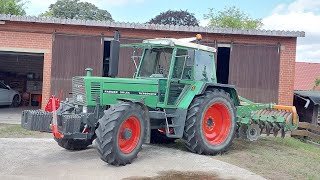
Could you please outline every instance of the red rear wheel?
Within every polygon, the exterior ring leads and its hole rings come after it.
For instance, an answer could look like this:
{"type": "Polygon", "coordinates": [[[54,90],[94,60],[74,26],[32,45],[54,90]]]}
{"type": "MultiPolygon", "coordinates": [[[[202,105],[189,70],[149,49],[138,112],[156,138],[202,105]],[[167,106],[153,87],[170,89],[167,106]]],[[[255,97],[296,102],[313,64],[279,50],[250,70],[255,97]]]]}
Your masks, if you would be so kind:
{"type": "Polygon", "coordinates": [[[189,107],[187,115],[187,119],[185,123],[184,138],[186,147],[191,151],[199,154],[214,155],[220,153],[225,152],[232,143],[235,136],[237,121],[236,112],[236,108],[233,100],[228,93],[221,89],[214,89],[207,91],[199,96],[195,97],[189,107]]]}
{"type": "Polygon", "coordinates": [[[206,139],[210,144],[214,145],[218,145],[224,142],[228,136],[230,131],[231,123],[231,117],[228,109],[225,104],[219,103],[215,103],[210,106],[209,107],[205,113],[203,120],[203,124],[202,126],[204,135],[206,139]]]}
{"type": "Polygon", "coordinates": [[[120,149],[124,154],[128,154],[132,152],[136,147],[138,144],[140,138],[140,134],[141,128],[139,120],[136,117],[132,116],[131,116],[123,122],[120,128],[120,130],[118,134],[118,145],[120,149]]]}

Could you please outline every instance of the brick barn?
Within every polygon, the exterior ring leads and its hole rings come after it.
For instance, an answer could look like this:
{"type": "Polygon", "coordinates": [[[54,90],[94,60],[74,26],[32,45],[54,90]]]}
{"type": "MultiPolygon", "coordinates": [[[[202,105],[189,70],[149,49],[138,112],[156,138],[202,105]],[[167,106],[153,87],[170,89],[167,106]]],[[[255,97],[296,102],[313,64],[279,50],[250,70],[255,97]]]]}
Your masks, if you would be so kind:
{"type": "MultiPolygon", "coordinates": [[[[272,102],[291,106],[293,102],[296,50],[297,38],[305,36],[305,32],[248,30],[200,27],[190,27],[128,23],[87,21],[64,19],[53,19],[49,18],[0,15],[0,80],[22,93],[27,92],[31,93],[31,101],[37,101],[34,97],[41,98],[43,106],[52,94],[59,96],[61,92],[65,99],[71,90],[71,77],[85,74],[84,68],[90,67],[94,69],[93,75],[103,76],[110,52],[110,41],[113,37],[113,32],[118,29],[121,33],[121,43],[141,42],[143,39],[161,37],[180,38],[193,37],[198,33],[202,34],[203,39],[202,43],[217,48],[216,61],[218,82],[236,85],[240,95],[256,102],[272,102]]],[[[120,57],[119,77],[132,77],[136,69],[131,59],[132,49],[122,49],[120,57]]]]}

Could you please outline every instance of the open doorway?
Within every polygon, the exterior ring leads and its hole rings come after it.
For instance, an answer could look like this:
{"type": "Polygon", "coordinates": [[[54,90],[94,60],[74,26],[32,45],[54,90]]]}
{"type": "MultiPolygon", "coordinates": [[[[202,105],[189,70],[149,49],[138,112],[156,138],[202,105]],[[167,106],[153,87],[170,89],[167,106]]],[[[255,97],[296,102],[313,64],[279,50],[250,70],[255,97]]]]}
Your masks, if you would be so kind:
{"type": "Polygon", "coordinates": [[[111,41],[104,41],[104,46],[103,61],[103,77],[108,77],[109,72],[110,56],[110,49],[111,41]]]}
{"type": "Polygon", "coordinates": [[[224,45],[220,47],[219,48],[219,44],[218,46],[217,61],[217,82],[223,84],[228,84],[229,82],[229,72],[230,54],[231,50],[230,45],[224,45]]]}
{"type": "Polygon", "coordinates": [[[22,111],[28,109],[41,109],[42,95],[43,74],[44,58],[44,54],[17,52],[0,51],[0,121],[8,123],[18,123],[22,111]]]}

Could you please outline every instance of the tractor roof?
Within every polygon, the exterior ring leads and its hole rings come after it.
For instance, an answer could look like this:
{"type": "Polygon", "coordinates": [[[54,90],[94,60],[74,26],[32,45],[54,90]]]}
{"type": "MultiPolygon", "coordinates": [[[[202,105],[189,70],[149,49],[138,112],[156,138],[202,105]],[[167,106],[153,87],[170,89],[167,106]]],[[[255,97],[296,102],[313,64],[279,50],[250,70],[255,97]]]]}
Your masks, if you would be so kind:
{"type": "Polygon", "coordinates": [[[149,47],[170,47],[177,46],[189,48],[197,49],[210,52],[216,52],[216,50],[215,48],[199,44],[190,42],[196,40],[195,38],[173,39],[175,38],[157,38],[153,39],[147,39],[142,42],[144,43],[125,44],[121,46],[124,47],[134,47],[138,48],[149,47]]]}

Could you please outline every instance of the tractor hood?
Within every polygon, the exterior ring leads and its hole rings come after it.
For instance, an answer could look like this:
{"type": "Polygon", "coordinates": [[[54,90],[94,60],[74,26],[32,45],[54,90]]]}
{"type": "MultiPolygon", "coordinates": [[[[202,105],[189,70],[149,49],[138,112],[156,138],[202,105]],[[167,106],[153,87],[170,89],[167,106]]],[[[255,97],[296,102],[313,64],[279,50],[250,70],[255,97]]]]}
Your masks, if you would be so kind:
{"type": "MultiPolygon", "coordinates": [[[[77,77],[79,78],[74,78],[73,82],[80,82],[83,78],[85,93],[85,97],[77,98],[81,100],[81,98],[84,100],[86,105],[91,106],[95,106],[98,100],[101,105],[109,105],[116,104],[119,100],[117,99],[124,99],[139,100],[144,99],[145,102],[150,105],[156,107],[158,100],[159,83],[159,79],[141,79],[123,78],[89,77],[77,77]]],[[[73,83],[73,86],[80,87],[80,86],[73,83]]],[[[76,93],[73,98],[77,99],[76,93]]]]}

